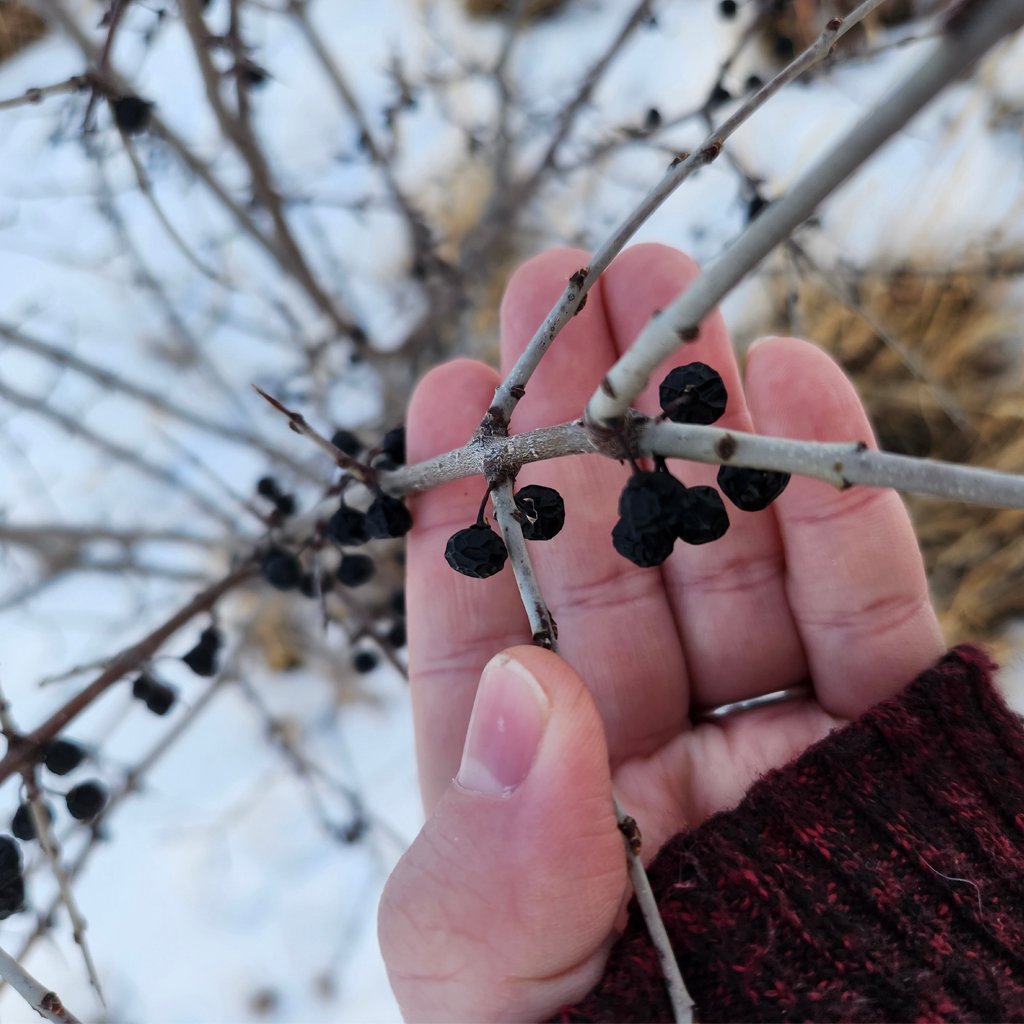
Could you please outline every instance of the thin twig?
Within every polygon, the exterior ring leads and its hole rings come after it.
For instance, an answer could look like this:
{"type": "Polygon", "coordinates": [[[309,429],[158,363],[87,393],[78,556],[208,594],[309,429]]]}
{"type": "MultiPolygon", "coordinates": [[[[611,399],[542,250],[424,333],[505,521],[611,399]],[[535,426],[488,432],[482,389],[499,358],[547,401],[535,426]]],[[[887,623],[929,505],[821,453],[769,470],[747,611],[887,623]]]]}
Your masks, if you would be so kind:
{"type": "Polygon", "coordinates": [[[82,440],[106,455],[165,485],[186,496],[199,508],[231,531],[237,526],[233,519],[204,494],[172,470],[153,463],[133,449],[102,436],[77,419],[53,407],[44,399],[25,394],[0,380],[0,398],[19,408],[32,412],[55,423],[71,436],[82,440]]]}
{"type": "Polygon", "coordinates": [[[246,562],[201,592],[140,641],[117,654],[90,684],[69,700],[31,733],[9,739],[7,752],[0,761],[0,784],[14,773],[19,772],[37,755],[40,748],[54,738],[73,720],[94,702],[102,694],[125,675],[149,661],[167,640],[196,616],[211,609],[223,596],[252,579],[257,572],[252,562],[246,562]]]}
{"type": "Polygon", "coordinates": [[[179,7],[205,87],[207,100],[224,135],[248,169],[254,194],[271,217],[278,247],[285,258],[290,271],[316,305],[330,320],[339,333],[354,339],[365,339],[365,335],[350,318],[342,314],[314,274],[297,242],[285,215],[281,198],[274,184],[271,170],[247,121],[241,117],[232,117],[220,95],[221,79],[208,52],[209,36],[202,15],[200,0],[182,0],[179,7]]]}
{"type": "Polygon", "coordinates": [[[56,1024],[80,1024],[79,1018],[66,1008],[56,993],[46,987],[25,970],[21,965],[4,950],[0,948],[0,976],[12,986],[41,1017],[56,1024]]]}
{"type": "Polygon", "coordinates": [[[37,355],[57,365],[63,366],[97,383],[107,390],[116,391],[139,400],[151,408],[191,426],[248,448],[262,451],[271,459],[311,479],[315,478],[311,472],[287,452],[270,444],[256,432],[242,427],[237,427],[202,412],[186,408],[162,391],[137,383],[99,365],[91,362],[65,348],[29,334],[11,324],[0,321],[0,338],[17,348],[37,355]]]}
{"type": "Polygon", "coordinates": [[[62,82],[43,87],[33,87],[28,89],[20,95],[6,99],[0,101],[0,111],[11,109],[16,107],[39,104],[46,98],[51,96],[82,91],[91,87],[91,81],[89,75],[75,75],[62,82]]]}
{"type": "Polygon", "coordinates": [[[346,471],[363,483],[371,486],[375,483],[377,474],[371,467],[364,465],[337,447],[328,439],[311,426],[302,414],[292,410],[253,383],[252,388],[273,407],[287,417],[289,428],[295,432],[310,439],[330,457],[338,467],[346,471]]]}
{"type": "Polygon", "coordinates": [[[650,321],[630,348],[609,371],[589,401],[585,419],[596,429],[606,428],[621,419],[658,364],[686,340],[695,338],[700,321],[777,245],[787,238],[816,208],[928,102],[958,77],[1000,40],[1024,23],[1024,6],[1017,0],[995,0],[987,4],[978,4],[950,30],[917,69],[893,89],[889,99],[872,109],[780,198],[770,205],[723,255],[710,265],[670,307],[650,321]]]}
{"type": "Polygon", "coordinates": [[[533,643],[551,650],[557,650],[557,626],[543,597],[522,531],[519,512],[514,499],[514,483],[508,479],[495,485],[491,491],[495,514],[508,550],[513,571],[531,629],[533,643]]]}
{"type": "Polygon", "coordinates": [[[683,1024],[692,1024],[694,1002],[687,989],[642,861],[642,837],[634,818],[628,816],[613,791],[613,801],[617,822],[623,835],[626,852],[628,870],[638,905],[647,927],[664,975],[673,1012],[674,1020],[683,1024]]]}
{"type": "Polygon", "coordinates": [[[559,152],[583,108],[589,101],[596,87],[613,61],[620,53],[631,36],[651,13],[651,0],[640,0],[608,46],[580,80],[576,94],[562,106],[557,124],[545,151],[533,172],[522,182],[516,186],[512,203],[521,204],[529,200],[548,171],[553,169],[559,152]]]}
{"type": "Polygon", "coordinates": [[[673,161],[665,175],[606,241],[593,254],[588,264],[575,274],[499,388],[481,426],[483,432],[500,431],[507,426],[513,410],[524,394],[529,380],[544,354],[563,327],[579,310],[590,288],[632,236],[684,180],[717,157],[725,140],[771,97],[785,85],[826,56],[835,42],[884,0],[866,0],[844,20],[832,19],[820,38],[770,81],[755,92],[693,153],[673,161]]]}
{"type": "Polygon", "coordinates": [[[26,788],[30,812],[38,841],[57,883],[60,901],[66,909],[71,924],[74,941],[80,948],[90,982],[98,997],[102,1006],[106,1007],[106,1002],[93,958],[85,936],[87,924],[74,896],[67,874],[61,862],[59,848],[51,828],[50,821],[43,807],[35,774],[37,766],[31,765],[23,770],[22,775],[26,788]]]}

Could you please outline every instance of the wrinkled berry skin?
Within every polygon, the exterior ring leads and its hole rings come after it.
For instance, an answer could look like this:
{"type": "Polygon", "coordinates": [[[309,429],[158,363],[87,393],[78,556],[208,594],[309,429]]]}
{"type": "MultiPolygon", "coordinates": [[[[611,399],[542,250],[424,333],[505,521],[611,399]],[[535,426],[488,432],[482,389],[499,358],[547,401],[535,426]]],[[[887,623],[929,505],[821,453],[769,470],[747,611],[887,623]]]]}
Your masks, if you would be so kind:
{"type": "Polygon", "coordinates": [[[665,531],[671,534],[675,532],[677,519],[685,501],[686,487],[668,472],[634,472],[619,497],[619,515],[636,533],[650,530],[665,531]]]}
{"type": "Polygon", "coordinates": [[[477,523],[457,532],[450,537],[446,545],[445,558],[451,567],[462,574],[473,578],[484,579],[494,575],[502,569],[508,557],[508,551],[502,538],[486,525],[477,523]]]}
{"type": "Polygon", "coordinates": [[[730,525],[727,511],[721,497],[712,486],[696,486],[686,489],[686,500],[678,525],[678,537],[686,543],[693,545],[699,545],[717,540],[725,534],[730,525]]]}
{"type": "Polygon", "coordinates": [[[375,574],[376,568],[375,564],[371,558],[365,555],[353,554],[343,556],[337,571],[337,579],[342,585],[352,588],[361,586],[370,581],[375,574]]]}
{"type": "Polygon", "coordinates": [[[628,519],[620,519],[613,528],[612,533],[613,546],[618,553],[639,567],[648,568],[662,564],[672,552],[677,535],[671,530],[660,528],[640,529],[628,519]]]}
{"type": "Polygon", "coordinates": [[[744,511],[752,512],[764,510],[781,494],[789,483],[791,475],[787,473],[722,465],[719,470],[717,480],[721,492],[738,508],[744,511]]]}
{"type": "MultiPolygon", "coordinates": [[[[15,837],[23,841],[31,841],[36,839],[37,835],[35,823],[30,804],[27,802],[20,804],[11,822],[11,830],[15,837]]],[[[44,816],[51,825],[55,817],[51,805],[43,802],[42,807],[44,816]]]]}
{"type": "Polygon", "coordinates": [[[262,557],[260,565],[260,572],[264,580],[276,589],[283,591],[297,589],[301,584],[304,573],[298,557],[291,552],[278,548],[272,548],[262,557]]]}
{"type": "Polygon", "coordinates": [[[85,821],[94,818],[103,808],[107,801],[107,791],[99,782],[91,781],[80,784],[73,788],[66,794],[65,798],[69,813],[76,819],[85,821]]]}
{"type": "Polygon", "coordinates": [[[365,520],[365,531],[368,538],[373,539],[396,538],[404,536],[413,527],[412,517],[402,500],[382,494],[376,497],[367,510],[365,520]]]}
{"type": "Polygon", "coordinates": [[[80,745],[66,739],[55,739],[47,745],[43,760],[45,767],[54,774],[60,776],[66,775],[77,767],[86,758],[86,751],[80,745]]]}
{"type": "Polygon", "coordinates": [[[552,488],[539,485],[526,485],[514,494],[515,503],[522,514],[521,526],[523,535],[527,540],[535,541],[548,540],[556,536],[564,526],[565,516],[564,502],[558,491],[552,488]]]}
{"type": "Polygon", "coordinates": [[[364,513],[348,506],[343,503],[328,521],[326,530],[328,535],[338,544],[344,546],[358,546],[364,544],[368,539],[366,531],[366,517],[364,513]]]}
{"type": "Polygon", "coordinates": [[[713,368],[700,361],[675,368],[666,376],[659,388],[659,399],[661,407],[667,418],[678,423],[708,425],[717,421],[725,411],[727,400],[727,392],[721,377],[713,368]]]}
{"type": "Polygon", "coordinates": [[[351,457],[356,457],[362,449],[362,444],[356,435],[351,431],[344,429],[338,429],[332,436],[331,443],[347,455],[351,457]]]}

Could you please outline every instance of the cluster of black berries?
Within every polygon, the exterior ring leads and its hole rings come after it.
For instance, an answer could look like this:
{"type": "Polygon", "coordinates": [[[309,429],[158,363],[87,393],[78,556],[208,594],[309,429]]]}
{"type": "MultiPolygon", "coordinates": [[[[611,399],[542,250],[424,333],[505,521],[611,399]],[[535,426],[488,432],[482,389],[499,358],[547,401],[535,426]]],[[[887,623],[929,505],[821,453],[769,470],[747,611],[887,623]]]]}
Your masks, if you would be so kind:
{"type": "Polygon", "coordinates": [[[203,630],[196,645],[182,656],[182,661],[190,668],[193,673],[202,677],[212,677],[218,671],[219,654],[223,641],[223,637],[219,629],[214,626],[209,626],[203,630]]]}
{"type": "MultiPolygon", "coordinates": [[[[65,803],[71,816],[79,820],[90,820],[102,810],[107,800],[107,789],[97,780],[90,780],[72,787],[65,795],[65,803]]],[[[64,739],[58,738],[51,741],[45,748],[42,755],[42,763],[47,770],[56,776],[64,776],[75,770],[87,757],[87,752],[80,744],[64,739]]],[[[31,841],[37,839],[37,829],[31,806],[27,801],[18,806],[11,822],[11,832],[21,841],[31,841]]],[[[54,810],[48,802],[40,802],[39,806],[48,824],[54,822],[54,810]]],[[[4,902],[0,893],[0,905],[4,902]]],[[[0,880],[0,890],[4,886],[0,880]]]]}
{"type": "Polygon", "coordinates": [[[143,703],[149,711],[158,716],[165,716],[175,704],[177,697],[175,689],[168,685],[159,681],[147,672],[142,672],[132,683],[132,693],[133,697],[143,703]]]}
{"type": "Polygon", "coordinates": [[[280,517],[284,518],[293,515],[297,508],[296,500],[293,494],[283,492],[277,480],[271,476],[264,476],[257,483],[256,488],[257,494],[271,501],[280,517]]]}
{"type": "MultiPolygon", "coordinates": [[[[658,460],[655,471],[636,471],[627,483],[619,499],[619,519],[612,531],[613,546],[624,557],[641,567],[652,567],[663,563],[672,552],[676,539],[695,546],[721,539],[730,526],[729,517],[721,495],[711,486],[687,487],[668,472],[663,460],[658,460]]],[[[664,417],[679,423],[708,425],[717,421],[725,411],[728,395],[720,374],[704,363],[696,362],[671,370],[660,386],[659,399],[664,417]]],[[[722,492],[738,508],[745,511],[761,511],[781,494],[789,480],[789,474],[722,465],[716,479],[722,492]]]]}
{"type": "MultiPolygon", "coordinates": [[[[482,509],[477,522],[451,536],[446,544],[445,559],[452,568],[464,575],[482,579],[492,576],[501,570],[507,560],[508,552],[503,538],[484,521],[482,509]]],[[[552,488],[539,485],[528,485],[515,492],[514,498],[523,535],[527,540],[540,541],[552,539],[561,531],[565,520],[564,502],[560,494],[552,488]]]]}
{"type": "MultiPolygon", "coordinates": [[[[305,569],[299,555],[273,543],[260,557],[260,572],[266,582],[280,591],[297,590],[309,598],[315,598],[332,590],[336,582],[350,588],[362,586],[374,577],[377,567],[369,555],[344,552],[334,574],[305,569]]],[[[340,549],[361,546],[372,540],[402,537],[412,528],[412,518],[403,501],[378,491],[366,511],[349,506],[344,499],[326,524],[326,534],[340,549]]],[[[370,453],[372,468],[380,470],[394,469],[405,460],[405,426],[399,426],[387,432],[379,449],[370,453]]],[[[264,477],[257,486],[258,493],[274,500],[279,513],[286,514],[294,510],[292,495],[282,495],[272,478],[264,477]],[[286,513],[280,505],[286,499],[293,503],[286,513]]],[[[362,454],[364,446],[354,432],[338,428],[330,442],[346,455],[355,458],[362,454]]]]}

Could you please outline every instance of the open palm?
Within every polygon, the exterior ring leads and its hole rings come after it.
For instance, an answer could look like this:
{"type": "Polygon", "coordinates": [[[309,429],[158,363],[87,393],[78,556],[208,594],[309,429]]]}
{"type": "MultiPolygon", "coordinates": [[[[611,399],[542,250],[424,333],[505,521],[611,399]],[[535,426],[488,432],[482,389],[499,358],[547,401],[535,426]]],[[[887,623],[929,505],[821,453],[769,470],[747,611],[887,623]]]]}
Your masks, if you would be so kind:
{"type": "MultiPolygon", "coordinates": [[[[531,547],[540,584],[559,626],[560,655],[520,648],[512,654],[547,694],[551,714],[537,760],[546,777],[503,799],[454,786],[482,668],[496,652],[530,640],[511,570],[484,582],[457,576],[442,559],[447,536],[474,521],[483,492],[480,479],[452,483],[417,498],[409,544],[410,671],[421,784],[429,823],[390,881],[381,910],[381,938],[393,983],[405,1014],[418,1019],[533,1019],[583,995],[599,978],[628,886],[609,796],[609,781],[642,828],[648,860],[670,836],[737,802],[753,780],[900,688],[941,654],[943,645],[908,516],[894,492],[862,489],[839,492],[817,481],[795,478],[775,504],[759,514],[730,510],[731,528],[720,541],[695,548],[681,544],[660,569],[639,569],[614,552],[609,537],[629,468],[600,456],[559,459],[524,468],[518,482],[552,485],[565,498],[566,526],[553,541],[531,547]],[[802,683],[812,683],[814,697],[695,727],[693,711],[802,683]]],[[[844,373],[806,341],[773,337],[750,351],[744,386],[723,322],[717,314],[705,320],[698,339],[658,371],[636,405],[657,413],[657,384],[674,364],[700,360],[719,370],[730,396],[721,427],[804,439],[873,441],[866,414],[844,373]]],[[[691,259],[664,246],[640,245],[624,253],[590,292],[586,307],[559,336],[537,371],[512,421],[515,432],[577,418],[602,376],[656,310],[667,306],[698,272],[691,259]]],[[[418,460],[465,443],[491,400],[500,376],[484,364],[463,360],[434,369],[417,388],[408,419],[409,458],[418,460]]],[[[501,311],[502,370],[509,368],[587,254],[559,249],[524,264],[509,285],[501,311]]],[[[686,484],[714,484],[715,467],[675,462],[671,469],[686,484]]]]}

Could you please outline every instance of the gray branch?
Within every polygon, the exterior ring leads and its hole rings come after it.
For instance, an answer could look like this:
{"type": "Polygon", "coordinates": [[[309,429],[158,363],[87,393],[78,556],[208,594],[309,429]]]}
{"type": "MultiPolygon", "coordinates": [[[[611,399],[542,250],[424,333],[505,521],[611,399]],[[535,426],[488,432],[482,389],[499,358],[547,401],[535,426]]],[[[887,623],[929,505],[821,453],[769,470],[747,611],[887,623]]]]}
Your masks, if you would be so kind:
{"type": "Polygon", "coordinates": [[[992,0],[988,3],[975,3],[953,23],[949,23],[940,41],[913,73],[894,89],[888,99],[872,110],[778,200],[769,206],[719,259],[709,266],[669,308],[652,318],[631,347],[610,370],[588,404],[585,420],[594,425],[611,424],[622,418],[658,364],[686,340],[695,338],[700,322],[773,249],[787,238],[823,201],[920,110],[999,41],[1024,23],[1024,5],[1018,0],[992,0]]]}
{"type": "Polygon", "coordinates": [[[638,229],[687,178],[717,157],[724,143],[752,114],[785,85],[825,57],[837,41],[884,0],[866,0],[845,19],[832,19],[820,38],[771,80],[749,97],[716,131],[711,133],[694,153],[683,155],[672,163],[664,176],[591,258],[589,263],[575,274],[552,309],[536,331],[526,348],[496,392],[495,399],[484,422],[490,429],[506,427],[513,411],[540,361],[562,328],[580,309],[590,288],[638,229]]]}
{"type": "MultiPolygon", "coordinates": [[[[842,442],[815,442],[757,435],[712,427],[661,422],[631,413],[628,434],[635,455],[657,455],[706,463],[767,469],[815,478],[843,489],[855,485],[892,488],[898,491],[996,507],[1024,508],[1024,475],[913,457],[869,449],[857,440],[842,442]]],[[[499,464],[505,473],[514,474],[523,464],[582,454],[598,454],[621,459],[620,450],[600,447],[580,420],[504,438],[473,438],[467,445],[429,460],[382,475],[379,480],[385,492],[400,496],[427,490],[449,481],[484,474],[486,465],[499,464]]]]}

